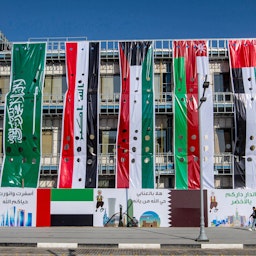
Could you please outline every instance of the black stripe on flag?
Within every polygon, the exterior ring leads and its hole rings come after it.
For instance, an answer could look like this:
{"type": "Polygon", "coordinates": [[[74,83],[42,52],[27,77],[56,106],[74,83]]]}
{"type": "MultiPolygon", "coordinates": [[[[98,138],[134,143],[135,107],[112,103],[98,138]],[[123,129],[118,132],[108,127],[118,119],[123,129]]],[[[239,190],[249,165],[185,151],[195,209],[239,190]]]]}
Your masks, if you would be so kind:
{"type": "Polygon", "coordinates": [[[51,217],[51,226],[93,226],[93,215],[91,214],[79,214],[81,215],[75,214],[52,214],[51,217]]]}
{"type": "Polygon", "coordinates": [[[87,162],[86,175],[86,179],[85,188],[96,188],[97,180],[97,165],[98,159],[97,155],[98,131],[98,88],[99,66],[99,43],[89,43],[89,65],[88,80],[87,103],[87,162]]]}
{"type": "Polygon", "coordinates": [[[245,94],[242,73],[242,69],[236,68],[232,70],[233,81],[234,89],[234,110],[235,114],[234,116],[235,130],[233,134],[234,152],[235,159],[234,160],[234,188],[240,188],[245,187],[245,160],[244,155],[245,157],[246,139],[246,110],[243,98],[245,94]]]}

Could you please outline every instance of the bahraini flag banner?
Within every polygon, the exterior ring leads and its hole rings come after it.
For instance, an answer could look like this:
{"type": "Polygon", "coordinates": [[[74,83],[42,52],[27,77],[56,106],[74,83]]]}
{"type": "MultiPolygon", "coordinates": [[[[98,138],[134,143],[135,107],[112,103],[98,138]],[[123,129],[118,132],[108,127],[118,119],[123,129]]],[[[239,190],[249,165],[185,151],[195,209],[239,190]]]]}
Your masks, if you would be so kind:
{"type": "Polygon", "coordinates": [[[13,44],[12,53],[12,61],[10,85],[10,90],[6,96],[5,105],[4,134],[4,155],[3,166],[1,174],[1,187],[26,187],[37,188],[40,171],[41,148],[42,108],[42,92],[44,81],[46,54],[46,43],[25,43],[23,44],[13,44]]]}
{"type": "Polygon", "coordinates": [[[256,165],[256,129],[255,131],[256,123],[256,85],[255,81],[256,71],[256,40],[229,40],[229,47],[230,62],[231,74],[231,79],[234,95],[234,109],[235,113],[234,118],[235,129],[233,134],[234,154],[235,158],[234,165],[234,184],[235,188],[243,188],[256,189],[256,171],[255,173],[256,165]]]}
{"type": "Polygon", "coordinates": [[[214,143],[213,136],[213,111],[212,92],[211,87],[205,89],[203,85],[208,83],[209,67],[208,50],[207,41],[202,40],[194,41],[173,41],[173,54],[174,82],[175,86],[174,91],[174,136],[175,174],[175,185],[177,189],[200,189],[200,175],[203,174],[204,187],[214,187],[213,155],[214,151],[213,147],[214,143]],[[202,97],[207,98],[201,105],[198,99],[202,97]],[[200,166],[200,157],[201,159],[202,166],[200,166]]]}
{"type": "Polygon", "coordinates": [[[62,137],[61,156],[59,169],[58,184],[58,188],[93,188],[97,186],[97,173],[98,155],[97,151],[98,137],[98,92],[99,70],[99,43],[83,41],[84,42],[66,42],[66,49],[67,82],[68,88],[65,97],[62,137]]]}
{"type": "Polygon", "coordinates": [[[155,141],[154,130],[155,117],[154,102],[153,73],[153,45],[151,41],[138,41],[136,42],[119,42],[119,51],[121,82],[121,91],[119,107],[119,117],[117,133],[117,141],[116,182],[116,188],[154,188],[154,156],[155,152],[154,145],[155,141]]]}

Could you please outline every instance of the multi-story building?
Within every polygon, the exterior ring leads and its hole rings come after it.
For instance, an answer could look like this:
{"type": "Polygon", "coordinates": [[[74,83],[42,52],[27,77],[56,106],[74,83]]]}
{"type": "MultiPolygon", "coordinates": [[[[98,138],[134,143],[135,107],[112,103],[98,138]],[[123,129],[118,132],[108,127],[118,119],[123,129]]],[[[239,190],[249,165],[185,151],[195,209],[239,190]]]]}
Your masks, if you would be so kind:
{"type": "MultiPolygon", "coordinates": [[[[27,41],[47,41],[47,52],[45,78],[43,94],[42,155],[42,160],[40,180],[40,187],[55,187],[57,178],[61,144],[63,109],[64,95],[67,89],[65,59],[65,41],[87,40],[84,38],[55,38],[43,39],[31,39],[27,41]]],[[[210,85],[213,89],[214,115],[214,180],[215,188],[234,188],[234,176],[233,165],[234,161],[232,140],[234,111],[233,110],[233,97],[231,87],[228,48],[227,39],[209,39],[210,85]]],[[[173,94],[174,84],[173,73],[172,40],[154,40],[154,77],[155,99],[155,172],[156,188],[175,188],[175,171],[173,149],[173,94]]],[[[115,188],[115,163],[116,159],[115,148],[119,108],[120,82],[120,75],[118,45],[118,41],[101,41],[100,58],[100,100],[99,143],[98,147],[100,154],[98,166],[98,187],[105,188],[115,188]]],[[[0,55],[0,91],[1,95],[0,108],[0,139],[1,161],[3,157],[3,127],[5,96],[9,89],[11,66],[11,53],[12,43],[7,41],[5,37],[1,34],[0,55]]]]}

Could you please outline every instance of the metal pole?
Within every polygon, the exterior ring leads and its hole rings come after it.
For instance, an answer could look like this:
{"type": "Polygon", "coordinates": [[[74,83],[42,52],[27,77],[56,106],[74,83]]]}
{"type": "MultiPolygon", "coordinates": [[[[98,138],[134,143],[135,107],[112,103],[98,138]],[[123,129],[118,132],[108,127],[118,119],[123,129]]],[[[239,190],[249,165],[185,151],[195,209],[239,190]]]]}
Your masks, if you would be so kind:
{"type": "Polygon", "coordinates": [[[203,95],[200,99],[200,96],[198,92],[199,97],[199,101],[198,103],[200,104],[198,108],[199,116],[199,143],[200,151],[200,233],[196,241],[201,242],[201,241],[208,242],[209,240],[206,235],[205,230],[204,210],[204,202],[203,183],[203,167],[202,169],[203,163],[203,151],[202,146],[203,136],[201,130],[200,132],[201,122],[201,112],[200,108],[203,102],[207,100],[206,99],[204,96],[205,90],[206,89],[204,86],[204,90],[203,95]]]}

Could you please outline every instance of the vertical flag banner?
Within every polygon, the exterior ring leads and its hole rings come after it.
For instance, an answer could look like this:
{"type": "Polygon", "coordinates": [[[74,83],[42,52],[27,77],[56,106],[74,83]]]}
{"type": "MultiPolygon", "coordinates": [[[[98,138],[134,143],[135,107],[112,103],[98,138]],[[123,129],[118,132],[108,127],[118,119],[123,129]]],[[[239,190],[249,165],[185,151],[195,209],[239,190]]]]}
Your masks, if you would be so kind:
{"type": "Polygon", "coordinates": [[[255,82],[256,70],[256,40],[229,40],[229,47],[230,62],[231,74],[231,78],[234,95],[234,109],[235,113],[234,118],[234,122],[235,126],[233,139],[234,143],[234,188],[241,188],[245,187],[251,189],[256,189],[256,131],[255,129],[256,125],[256,120],[255,116],[256,110],[256,86],[255,82]]]}
{"type": "Polygon", "coordinates": [[[212,91],[210,87],[204,90],[203,87],[204,82],[208,82],[209,66],[207,41],[202,40],[194,41],[173,41],[173,48],[174,82],[175,83],[174,96],[174,141],[175,169],[176,173],[175,177],[176,189],[200,189],[200,173],[203,172],[204,187],[214,187],[213,157],[214,151],[213,147],[214,143],[213,136],[213,112],[212,91]],[[203,95],[207,100],[200,105],[198,101],[203,95]],[[202,166],[200,166],[200,156],[201,158],[202,166]],[[202,140],[200,142],[200,132],[202,140]],[[200,119],[199,121],[199,110],[200,112],[200,119]],[[200,153],[200,146],[201,148],[201,156],[200,153]]]}
{"type": "Polygon", "coordinates": [[[98,158],[97,154],[98,134],[98,92],[99,70],[99,43],[87,42],[66,42],[66,63],[67,81],[68,89],[66,93],[64,109],[62,137],[61,156],[59,169],[58,184],[58,188],[95,188],[97,184],[97,168],[98,158]]]}
{"type": "Polygon", "coordinates": [[[141,41],[137,42],[119,42],[119,49],[120,68],[121,78],[121,92],[119,112],[119,118],[117,134],[117,141],[116,182],[116,188],[154,188],[154,155],[155,151],[154,146],[155,141],[154,128],[155,119],[154,100],[153,75],[153,45],[151,41],[141,41]]]}
{"type": "Polygon", "coordinates": [[[10,90],[6,96],[5,105],[4,134],[4,157],[3,166],[1,174],[1,187],[26,187],[37,188],[40,174],[41,143],[42,109],[42,90],[44,81],[46,54],[46,43],[25,43],[23,44],[13,44],[12,53],[12,63],[10,85],[10,90]]]}

